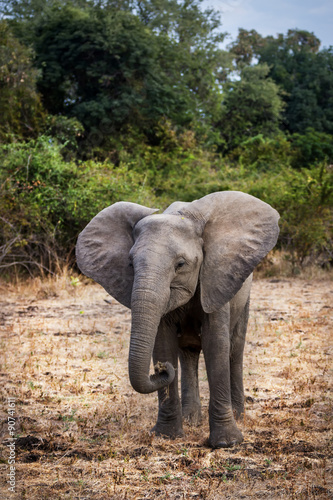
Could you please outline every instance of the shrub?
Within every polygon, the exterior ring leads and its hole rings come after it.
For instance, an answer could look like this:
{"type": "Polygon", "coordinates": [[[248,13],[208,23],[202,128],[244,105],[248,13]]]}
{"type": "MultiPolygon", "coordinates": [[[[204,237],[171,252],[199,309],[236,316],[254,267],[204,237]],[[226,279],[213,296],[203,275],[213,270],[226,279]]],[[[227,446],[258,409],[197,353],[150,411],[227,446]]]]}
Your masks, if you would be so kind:
{"type": "Polygon", "coordinates": [[[294,152],[293,166],[297,168],[310,166],[320,162],[326,161],[332,164],[333,160],[333,136],[326,133],[317,131],[312,128],[307,128],[304,134],[295,133],[291,137],[293,154],[294,152]]]}
{"type": "Polygon", "coordinates": [[[333,252],[333,169],[324,162],[308,169],[296,170],[287,166],[281,166],[271,171],[261,173],[257,171],[249,170],[239,167],[233,170],[232,174],[233,180],[231,184],[233,189],[237,189],[248,193],[261,199],[272,205],[281,214],[279,246],[288,252],[293,263],[299,265],[319,258],[322,264],[332,262],[333,252]]]}
{"type": "Polygon", "coordinates": [[[93,162],[77,165],[63,160],[60,145],[49,137],[41,136],[37,140],[26,143],[16,143],[0,146],[0,161],[2,166],[0,176],[1,189],[0,208],[0,246],[1,252],[0,269],[5,270],[19,263],[31,272],[35,269],[54,271],[65,259],[73,261],[73,250],[78,232],[97,212],[106,206],[123,199],[144,204],[154,204],[155,198],[150,188],[145,186],[145,175],[130,171],[126,165],[121,165],[116,169],[110,162],[100,163],[93,162]]]}
{"type": "Polygon", "coordinates": [[[244,142],[229,154],[229,159],[233,162],[242,166],[248,170],[251,169],[252,171],[265,172],[274,170],[282,165],[290,165],[292,159],[291,144],[287,137],[281,133],[271,138],[265,137],[261,134],[252,137],[244,142]]]}
{"type": "Polygon", "coordinates": [[[31,273],[46,270],[54,272],[65,262],[74,263],[74,248],[78,233],[96,213],[107,206],[121,200],[134,202],[153,207],[164,208],[176,200],[191,201],[214,191],[227,190],[239,190],[253,195],[269,203],[279,211],[281,216],[281,233],[278,245],[289,252],[292,263],[297,265],[320,258],[322,263],[331,263],[333,254],[332,220],[333,210],[333,169],[324,162],[306,169],[295,169],[288,165],[288,147],[283,139],[269,140],[259,137],[243,146],[239,164],[232,163],[206,150],[199,144],[191,130],[177,134],[168,123],[160,124],[159,144],[151,146],[141,142],[130,142],[119,149],[117,165],[108,160],[98,162],[93,160],[77,163],[64,161],[62,154],[63,146],[49,136],[41,136],[37,140],[0,146],[0,270],[7,272],[15,265],[24,266],[31,273]]]}

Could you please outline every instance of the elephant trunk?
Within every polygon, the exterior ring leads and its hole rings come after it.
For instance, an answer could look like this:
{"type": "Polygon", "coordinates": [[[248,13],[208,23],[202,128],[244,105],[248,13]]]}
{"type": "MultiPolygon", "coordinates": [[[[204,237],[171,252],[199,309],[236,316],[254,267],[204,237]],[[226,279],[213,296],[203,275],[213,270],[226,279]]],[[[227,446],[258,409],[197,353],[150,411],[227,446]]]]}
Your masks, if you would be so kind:
{"type": "Polygon", "coordinates": [[[170,384],[173,380],[175,376],[175,370],[171,363],[167,362],[162,363],[158,362],[155,366],[155,374],[149,376],[150,365],[159,324],[168,300],[168,294],[162,294],[159,296],[155,291],[147,290],[147,286],[134,283],[132,294],[131,306],[132,312],[132,324],[129,357],[129,376],[132,387],[139,393],[150,393],[158,390],[170,384]]]}

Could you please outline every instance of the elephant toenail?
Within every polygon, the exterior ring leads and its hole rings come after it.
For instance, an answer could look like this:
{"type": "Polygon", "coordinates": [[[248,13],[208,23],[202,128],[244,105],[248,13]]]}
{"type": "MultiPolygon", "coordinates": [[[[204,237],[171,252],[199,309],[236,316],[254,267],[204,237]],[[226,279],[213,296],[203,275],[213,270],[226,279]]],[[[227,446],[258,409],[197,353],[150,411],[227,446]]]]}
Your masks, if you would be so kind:
{"type": "Polygon", "coordinates": [[[228,446],[227,442],[220,442],[213,448],[227,448],[229,445],[228,446]]]}

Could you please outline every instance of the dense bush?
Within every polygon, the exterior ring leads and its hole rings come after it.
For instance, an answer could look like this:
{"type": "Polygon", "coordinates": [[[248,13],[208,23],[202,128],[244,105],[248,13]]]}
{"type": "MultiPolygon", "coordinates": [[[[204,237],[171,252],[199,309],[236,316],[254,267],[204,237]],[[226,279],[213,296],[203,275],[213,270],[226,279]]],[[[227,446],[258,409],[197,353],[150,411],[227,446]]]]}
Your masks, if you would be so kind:
{"type": "Polygon", "coordinates": [[[294,169],[284,164],[285,149],[271,148],[276,157],[269,170],[268,146],[260,139],[256,140],[265,162],[245,148],[248,156],[236,165],[203,149],[196,141],[194,134],[189,132],[177,136],[167,123],[162,125],[159,131],[161,142],[159,147],[148,147],[141,144],[130,151],[123,150],[117,167],[109,161],[77,163],[65,161],[61,154],[61,146],[51,138],[44,136],[27,143],[17,143],[0,146],[1,177],[0,208],[1,213],[0,224],[1,269],[9,270],[16,262],[26,267],[29,271],[47,269],[53,272],[64,262],[74,263],[73,251],[78,233],[95,214],[106,206],[121,200],[125,200],[163,209],[175,200],[191,201],[214,191],[223,190],[240,190],[258,197],[274,206],[281,214],[281,235],[279,245],[289,251],[293,263],[300,263],[320,257],[322,263],[329,263],[333,254],[332,222],[333,190],[333,169],[325,163],[306,169],[294,169]],[[281,154],[282,164],[278,161],[281,154]]]}
{"type": "Polygon", "coordinates": [[[243,179],[235,182],[240,189],[269,203],[278,210],[281,216],[280,225],[280,235],[278,246],[288,252],[293,264],[302,264],[308,262],[318,262],[322,265],[332,265],[333,251],[333,168],[323,163],[308,169],[304,168],[297,171],[290,167],[282,166],[277,170],[258,175],[259,173],[243,174],[243,179]]]}
{"type": "Polygon", "coordinates": [[[40,97],[36,90],[38,71],[32,66],[32,51],[20,43],[12,34],[6,21],[0,19],[0,114],[1,118],[0,123],[0,142],[11,142],[13,135],[18,135],[22,138],[26,138],[36,137],[41,130],[44,119],[44,115],[40,97]]]}
{"type": "Polygon", "coordinates": [[[291,138],[293,152],[294,152],[293,164],[296,168],[304,166],[310,166],[320,162],[326,161],[328,163],[333,163],[333,136],[323,132],[319,132],[312,128],[307,128],[304,134],[293,134],[291,138]]]}
{"type": "Polygon", "coordinates": [[[98,211],[110,204],[123,199],[148,205],[154,202],[154,196],[151,190],[144,185],[145,175],[130,170],[123,164],[116,168],[110,162],[100,163],[90,161],[85,164],[77,164],[64,161],[61,154],[61,147],[51,138],[42,136],[35,140],[25,143],[15,143],[0,147],[0,162],[2,166],[0,177],[0,248],[1,254],[0,269],[7,269],[18,262],[30,270],[35,267],[40,270],[47,269],[53,271],[67,259],[73,260],[73,250],[78,232],[98,211]]]}

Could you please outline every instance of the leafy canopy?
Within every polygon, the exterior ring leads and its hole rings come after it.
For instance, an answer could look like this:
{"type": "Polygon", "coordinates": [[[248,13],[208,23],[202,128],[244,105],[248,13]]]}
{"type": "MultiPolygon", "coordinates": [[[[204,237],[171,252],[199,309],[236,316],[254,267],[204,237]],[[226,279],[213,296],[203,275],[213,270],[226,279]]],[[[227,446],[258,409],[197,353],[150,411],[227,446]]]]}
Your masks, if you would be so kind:
{"type": "Polygon", "coordinates": [[[280,34],[275,38],[271,36],[263,37],[254,30],[248,31],[241,29],[237,39],[231,46],[231,51],[234,55],[236,63],[241,67],[252,63],[255,57],[260,64],[267,63],[270,69],[269,75],[284,92],[282,96],[286,105],[284,113],[284,129],[292,133],[304,133],[308,127],[312,127],[321,132],[333,134],[333,47],[319,51],[320,41],[313,33],[302,30],[289,30],[287,35],[280,34]]]}
{"type": "Polygon", "coordinates": [[[0,23],[0,108],[1,112],[0,129],[0,142],[9,142],[13,136],[17,135],[24,138],[32,137],[37,135],[43,120],[43,113],[40,98],[36,90],[38,72],[32,65],[32,51],[20,43],[12,34],[6,21],[2,20],[0,23]]]}

